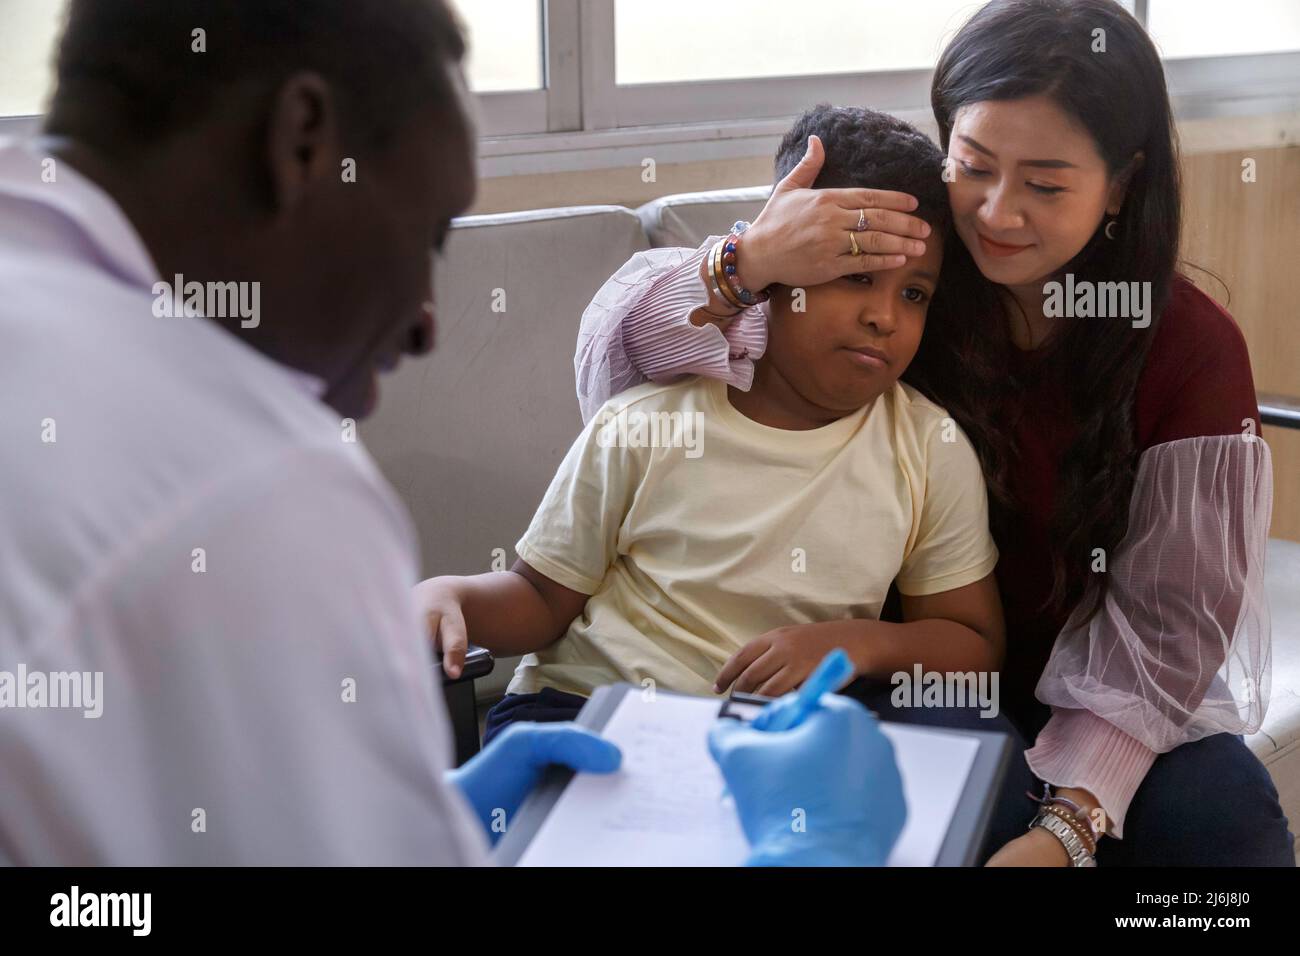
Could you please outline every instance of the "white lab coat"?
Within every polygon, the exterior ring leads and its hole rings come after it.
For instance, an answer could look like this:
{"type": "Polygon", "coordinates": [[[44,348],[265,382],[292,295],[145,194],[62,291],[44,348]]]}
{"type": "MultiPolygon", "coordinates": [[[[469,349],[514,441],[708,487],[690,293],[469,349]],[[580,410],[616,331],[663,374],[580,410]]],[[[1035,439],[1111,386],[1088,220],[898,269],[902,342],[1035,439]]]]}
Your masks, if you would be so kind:
{"type": "Polygon", "coordinates": [[[318,384],[284,368],[204,318],[157,318],[153,315],[155,267],[128,220],[105,193],[60,161],[54,183],[42,181],[42,147],[0,142],[0,681],[25,669],[30,703],[32,674],[102,673],[101,716],[85,717],[88,708],[0,706],[0,860],[21,864],[465,864],[484,860],[486,840],[458,791],[442,782],[452,743],[432,659],[408,590],[419,574],[411,519],[360,444],[346,442],[340,418],[317,399],[318,384]]]}

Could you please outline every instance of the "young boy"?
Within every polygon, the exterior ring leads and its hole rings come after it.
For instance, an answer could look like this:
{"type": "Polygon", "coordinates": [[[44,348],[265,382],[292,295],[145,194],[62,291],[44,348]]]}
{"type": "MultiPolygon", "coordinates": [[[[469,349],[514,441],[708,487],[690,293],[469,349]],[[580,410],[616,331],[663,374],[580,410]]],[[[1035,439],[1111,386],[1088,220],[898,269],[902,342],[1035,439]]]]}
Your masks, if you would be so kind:
{"type": "Polygon", "coordinates": [[[936,291],[950,219],[939,148],[906,123],[872,111],[821,106],[804,114],[785,138],[775,161],[778,182],[799,161],[810,133],[821,136],[827,158],[815,187],[866,186],[912,193],[932,231],[925,254],[894,270],[839,279],[808,289],[772,288],[768,345],[747,392],[708,378],[638,386],[608,401],[573,444],[518,548],[512,571],[432,579],[421,585],[432,628],[445,649],[471,641],[502,655],[524,654],[505,699],[488,714],[487,738],[514,720],[571,720],[595,687],[621,680],[695,695],[741,690],[776,696],[798,686],[831,648],[845,647],[859,675],[887,676],[920,663],[927,672],[996,670],[1003,651],[1002,619],[993,570],[998,555],[987,528],[986,492],[974,449],[944,411],[898,380],[920,345],[929,304],[936,291]],[[878,620],[891,581],[902,595],[903,624],[878,620]]]}

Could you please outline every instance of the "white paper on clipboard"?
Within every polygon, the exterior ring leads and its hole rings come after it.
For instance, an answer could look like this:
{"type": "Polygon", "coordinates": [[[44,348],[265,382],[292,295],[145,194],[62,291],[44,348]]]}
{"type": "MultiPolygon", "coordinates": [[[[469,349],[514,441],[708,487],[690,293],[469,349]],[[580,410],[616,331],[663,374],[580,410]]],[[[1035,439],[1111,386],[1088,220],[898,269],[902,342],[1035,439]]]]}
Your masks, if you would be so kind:
{"type": "MultiPolygon", "coordinates": [[[[750,852],[731,801],[722,799],[724,782],[706,747],[707,728],[717,719],[720,700],[661,694],[650,697],[634,691],[626,693],[601,732],[623,750],[623,766],[615,775],[575,775],[519,859],[518,866],[742,866],[750,852]]],[[[881,727],[894,744],[909,811],[906,825],[887,863],[891,866],[934,866],[980,745],[973,737],[886,722],[881,727]]]]}

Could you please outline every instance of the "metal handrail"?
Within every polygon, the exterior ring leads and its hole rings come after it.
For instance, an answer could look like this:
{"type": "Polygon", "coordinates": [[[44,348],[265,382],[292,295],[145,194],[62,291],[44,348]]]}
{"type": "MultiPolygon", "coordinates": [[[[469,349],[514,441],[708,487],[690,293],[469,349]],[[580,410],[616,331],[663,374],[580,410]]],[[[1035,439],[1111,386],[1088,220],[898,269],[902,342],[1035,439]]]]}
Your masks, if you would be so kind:
{"type": "Polygon", "coordinates": [[[1295,429],[1300,429],[1300,398],[1273,393],[1257,393],[1257,399],[1261,420],[1264,425],[1295,429]]]}

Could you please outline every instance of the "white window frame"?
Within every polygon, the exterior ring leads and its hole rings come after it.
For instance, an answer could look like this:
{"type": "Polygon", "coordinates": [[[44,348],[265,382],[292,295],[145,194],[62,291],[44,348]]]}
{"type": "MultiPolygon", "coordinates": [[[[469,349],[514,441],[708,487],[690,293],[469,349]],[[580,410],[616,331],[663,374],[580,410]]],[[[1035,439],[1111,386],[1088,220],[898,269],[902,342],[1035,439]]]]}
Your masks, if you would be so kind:
{"type": "Polygon", "coordinates": [[[1292,52],[1170,58],[1163,60],[1167,86],[1176,119],[1195,119],[1300,112],[1300,51],[1292,52]]]}
{"type": "MultiPolygon", "coordinates": [[[[542,0],[543,89],[477,95],[481,175],[498,176],[600,169],[640,162],[651,146],[660,162],[688,162],[769,156],[790,119],[816,100],[864,104],[896,114],[933,133],[929,99],[930,69],[619,86],[615,81],[615,6],[612,0],[542,0]]],[[[1164,59],[1166,78],[1176,117],[1181,120],[1300,113],[1300,51],[1164,59]]],[[[37,128],[41,117],[0,117],[0,135],[24,134],[37,128]]],[[[1149,0],[1123,0],[1145,26],[1149,0]]]]}
{"type": "Polygon", "coordinates": [[[6,137],[22,138],[34,135],[39,131],[44,116],[31,115],[29,116],[0,116],[0,137],[6,137]]]}
{"type": "MultiPolygon", "coordinates": [[[[816,100],[864,104],[893,113],[929,112],[931,69],[752,78],[739,81],[698,81],[618,86],[615,81],[615,6],[612,0],[582,0],[582,129],[589,131],[725,123],[796,115],[816,100]]],[[[1168,58],[1163,60],[1169,92],[1178,118],[1244,115],[1300,109],[1300,51],[1168,58]]],[[[1149,0],[1119,0],[1147,28],[1149,0]]]]}
{"type": "MultiPolygon", "coordinates": [[[[655,84],[617,85],[615,69],[615,8],[612,0],[574,0],[578,17],[577,57],[580,89],[553,90],[552,114],[562,113],[569,122],[549,126],[545,135],[483,136],[480,148],[480,171],[485,177],[607,168],[638,162],[651,146],[659,162],[683,162],[769,155],[791,118],[816,101],[866,104],[891,112],[934,132],[929,99],[930,69],[655,84]]],[[[1300,53],[1292,52],[1164,59],[1166,79],[1175,115],[1180,120],[1300,113],[1300,53]]],[[[1148,21],[1148,0],[1121,0],[1145,27],[1148,21]]]]}
{"type": "MultiPolygon", "coordinates": [[[[480,138],[522,135],[535,135],[581,128],[579,0],[538,0],[541,7],[543,76],[541,89],[483,93],[476,97],[480,138]]],[[[23,135],[38,127],[42,116],[0,116],[0,135],[23,135]]]]}
{"type": "Polygon", "coordinates": [[[580,23],[579,0],[541,0],[543,87],[537,90],[481,93],[477,97],[480,138],[567,131],[581,128],[580,61],[580,23]]]}
{"type": "Polygon", "coordinates": [[[616,42],[615,5],[611,0],[582,0],[583,100],[583,129],[591,130],[700,123],[721,123],[741,117],[755,119],[794,116],[818,100],[846,103],[870,103],[873,107],[890,111],[923,109],[928,107],[931,69],[748,78],[741,80],[707,80],[667,83],[617,85],[615,69],[616,42]]]}

